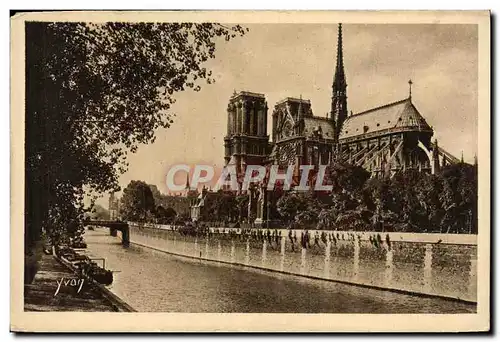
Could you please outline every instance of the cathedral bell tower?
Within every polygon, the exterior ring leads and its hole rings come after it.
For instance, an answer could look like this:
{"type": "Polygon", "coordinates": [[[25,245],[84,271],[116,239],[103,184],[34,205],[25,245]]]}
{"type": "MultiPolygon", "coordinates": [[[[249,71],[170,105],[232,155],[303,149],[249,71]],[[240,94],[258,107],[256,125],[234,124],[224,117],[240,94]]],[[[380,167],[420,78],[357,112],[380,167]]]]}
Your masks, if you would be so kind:
{"type": "Polygon", "coordinates": [[[244,173],[247,165],[263,165],[268,153],[269,136],[267,134],[267,103],[264,95],[250,92],[243,91],[238,93],[235,92],[229,101],[227,109],[228,118],[227,125],[227,133],[224,139],[225,151],[225,165],[235,165],[238,174],[244,173]]]}
{"type": "Polygon", "coordinates": [[[347,96],[346,92],[347,86],[343,62],[342,28],[342,24],[339,24],[338,31],[337,56],[336,66],[335,71],[332,88],[332,97],[330,117],[333,123],[335,130],[335,142],[338,142],[338,138],[343,124],[347,117],[347,96]]]}

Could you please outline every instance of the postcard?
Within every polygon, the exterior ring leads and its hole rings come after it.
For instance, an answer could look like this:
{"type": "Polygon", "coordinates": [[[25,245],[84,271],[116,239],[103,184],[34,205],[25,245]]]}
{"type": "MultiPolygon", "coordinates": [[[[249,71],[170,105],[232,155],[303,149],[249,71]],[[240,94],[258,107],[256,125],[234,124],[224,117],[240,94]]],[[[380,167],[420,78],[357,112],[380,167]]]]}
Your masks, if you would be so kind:
{"type": "Polygon", "coordinates": [[[11,19],[11,331],[24,332],[454,332],[490,330],[490,13],[486,11],[90,11],[18,12],[11,19]]]}

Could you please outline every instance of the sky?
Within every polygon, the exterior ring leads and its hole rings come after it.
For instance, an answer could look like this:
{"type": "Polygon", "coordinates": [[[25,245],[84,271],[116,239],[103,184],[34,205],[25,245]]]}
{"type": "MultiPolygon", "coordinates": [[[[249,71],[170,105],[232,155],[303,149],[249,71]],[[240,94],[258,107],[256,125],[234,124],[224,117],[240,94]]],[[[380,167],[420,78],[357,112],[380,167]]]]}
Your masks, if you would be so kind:
{"type": "MultiPolygon", "coordinates": [[[[331,91],[337,51],[337,24],[243,24],[249,32],[228,42],[217,41],[215,58],[204,65],[213,72],[216,82],[210,85],[203,84],[200,93],[189,90],[175,94],[176,102],[171,110],[177,115],[171,128],[157,130],[155,144],[140,146],[137,153],[129,155],[129,170],[120,177],[120,186],[124,189],[131,180],[142,180],[150,184],[156,184],[161,192],[167,193],[165,177],[170,165],[179,163],[188,164],[202,163],[219,167],[224,165],[223,139],[227,125],[227,104],[234,91],[248,91],[265,94],[268,105],[268,134],[271,134],[272,121],[271,116],[275,103],[286,97],[300,97],[311,100],[314,116],[326,116],[331,104],[331,91]]],[[[355,113],[406,98],[409,90],[408,79],[412,80],[412,102],[434,130],[434,137],[441,147],[459,158],[463,152],[465,162],[472,162],[477,150],[478,96],[478,25],[422,24],[344,24],[343,29],[344,66],[347,82],[348,110],[355,113]]],[[[107,205],[107,195],[99,203],[107,205]]]]}

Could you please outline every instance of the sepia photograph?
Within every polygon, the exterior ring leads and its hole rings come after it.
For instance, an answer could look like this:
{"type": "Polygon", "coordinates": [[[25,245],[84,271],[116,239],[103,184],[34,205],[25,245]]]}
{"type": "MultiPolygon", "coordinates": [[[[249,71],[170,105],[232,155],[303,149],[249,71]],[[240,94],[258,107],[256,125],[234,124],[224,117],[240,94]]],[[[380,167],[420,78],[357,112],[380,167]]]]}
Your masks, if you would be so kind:
{"type": "Polygon", "coordinates": [[[154,331],[366,331],[489,331],[490,237],[490,12],[392,12],[274,11],[86,12],[19,12],[11,18],[11,260],[11,330],[35,332],[154,331]]]}

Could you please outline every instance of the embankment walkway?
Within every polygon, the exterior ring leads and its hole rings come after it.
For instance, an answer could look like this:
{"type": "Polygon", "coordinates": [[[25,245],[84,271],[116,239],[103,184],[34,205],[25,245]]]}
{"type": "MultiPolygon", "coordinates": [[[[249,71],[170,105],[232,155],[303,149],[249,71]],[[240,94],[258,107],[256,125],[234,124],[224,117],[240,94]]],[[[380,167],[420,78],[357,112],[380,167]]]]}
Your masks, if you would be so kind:
{"type": "Polygon", "coordinates": [[[121,304],[107,289],[91,284],[84,283],[78,293],[82,280],[67,267],[59,262],[54,256],[44,254],[39,264],[39,269],[32,283],[24,285],[24,310],[44,312],[49,311],[93,311],[106,312],[133,311],[125,305],[121,304]]]}

